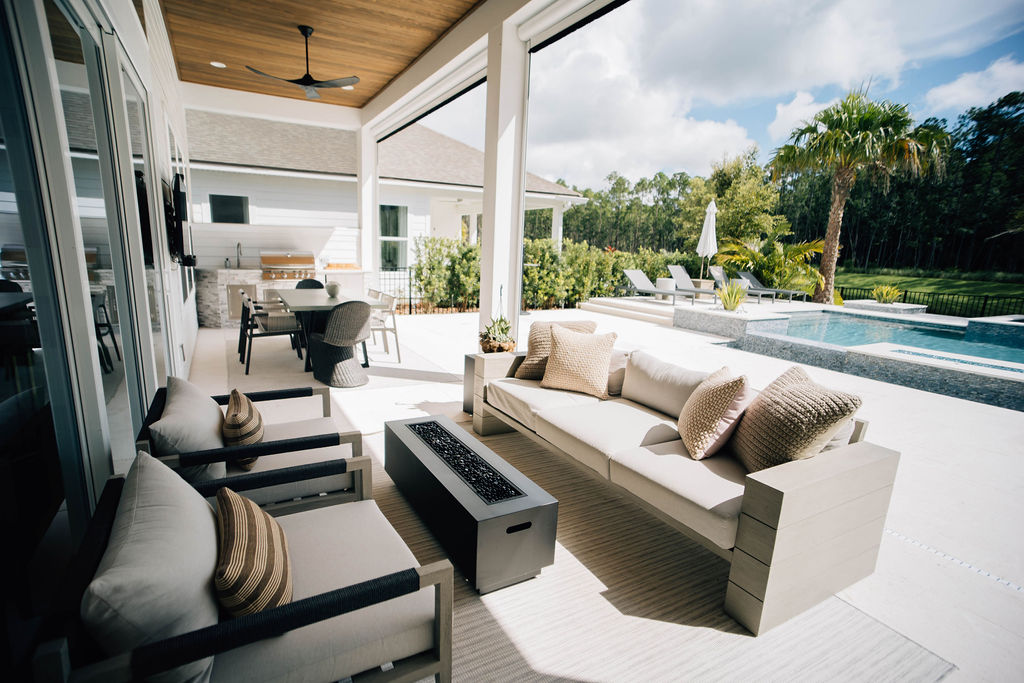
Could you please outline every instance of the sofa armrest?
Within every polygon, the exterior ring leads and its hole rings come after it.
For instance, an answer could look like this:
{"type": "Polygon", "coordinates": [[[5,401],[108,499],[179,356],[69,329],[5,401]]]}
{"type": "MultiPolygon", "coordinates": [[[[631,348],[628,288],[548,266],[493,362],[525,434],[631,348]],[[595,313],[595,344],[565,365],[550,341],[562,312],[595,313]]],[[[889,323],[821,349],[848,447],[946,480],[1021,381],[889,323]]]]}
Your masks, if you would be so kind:
{"type": "Polygon", "coordinates": [[[895,451],[862,441],[804,459],[783,464],[747,475],[726,597],[726,610],[755,634],[761,633],[805,610],[874,571],[899,458],[895,451]]]}

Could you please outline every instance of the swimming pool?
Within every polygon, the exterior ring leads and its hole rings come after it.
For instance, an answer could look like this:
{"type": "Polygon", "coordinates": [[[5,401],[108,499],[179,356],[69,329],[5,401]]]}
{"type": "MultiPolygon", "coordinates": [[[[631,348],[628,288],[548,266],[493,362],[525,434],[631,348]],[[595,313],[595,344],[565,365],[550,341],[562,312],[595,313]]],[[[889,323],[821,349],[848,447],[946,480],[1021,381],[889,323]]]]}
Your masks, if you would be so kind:
{"type": "Polygon", "coordinates": [[[1024,364],[1024,349],[1005,345],[981,342],[969,342],[964,340],[965,330],[952,327],[899,322],[844,313],[822,312],[792,314],[788,323],[787,336],[849,347],[877,343],[889,343],[937,351],[1024,364]]]}

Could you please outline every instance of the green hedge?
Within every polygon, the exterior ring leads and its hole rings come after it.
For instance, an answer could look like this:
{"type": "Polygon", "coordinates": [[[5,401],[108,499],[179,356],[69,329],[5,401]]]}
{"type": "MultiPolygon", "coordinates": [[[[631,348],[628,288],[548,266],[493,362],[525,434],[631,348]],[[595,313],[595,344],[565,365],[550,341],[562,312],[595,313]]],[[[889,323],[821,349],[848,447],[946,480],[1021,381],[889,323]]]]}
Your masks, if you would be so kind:
{"type": "MultiPolygon", "coordinates": [[[[677,252],[659,252],[644,248],[636,252],[606,251],[586,244],[564,240],[562,251],[558,253],[552,239],[524,239],[523,302],[529,308],[550,308],[571,307],[592,297],[615,295],[618,288],[627,283],[621,271],[634,268],[644,271],[653,282],[656,278],[669,276],[667,265],[683,264],[693,277],[699,273],[700,259],[696,255],[677,252]]],[[[428,309],[442,306],[463,309],[479,306],[479,248],[448,238],[427,237],[417,239],[415,244],[416,262],[412,274],[415,290],[428,309]]]]}

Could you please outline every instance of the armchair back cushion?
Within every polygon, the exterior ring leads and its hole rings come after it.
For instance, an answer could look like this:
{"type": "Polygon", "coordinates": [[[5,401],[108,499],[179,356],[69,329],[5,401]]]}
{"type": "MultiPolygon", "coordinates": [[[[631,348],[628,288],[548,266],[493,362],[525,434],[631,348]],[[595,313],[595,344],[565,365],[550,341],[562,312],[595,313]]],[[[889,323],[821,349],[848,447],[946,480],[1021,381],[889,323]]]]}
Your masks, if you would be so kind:
{"type": "Polygon", "coordinates": [[[661,360],[646,352],[638,350],[631,353],[627,362],[622,388],[622,397],[639,403],[677,419],[686,401],[698,386],[709,376],[708,372],[686,369],[674,364],[661,360]]]}
{"type": "MultiPolygon", "coordinates": [[[[104,651],[111,655],[122,653],[144,644],[212,625],[218,622],[218,608],[213,589],[213,577],[217,559],[217,532],[214,511],[206,501],[173,470],[141,451],[127,474],[108,545],[94,577],[81,600],[81,617],[90,633],[104,651]]],[[[212,666],[212,657],[161,674],[156,680],[165,681],[207,680],[212,666]]]]}
{"type": "MultiPolygon", "coordinates": [[[[222,431],[224,419],[221,409],[208,394],[186,380],[168,376],[165,408],[160,418],[148,427],[156,455],[169,455],[220,448],[224,446],[222,431]]],[[[208,466],[184,468],[179,472],[189,481],[223,476],[223,464],[218,462],[219,470],[215,471],[208,466]]]]}

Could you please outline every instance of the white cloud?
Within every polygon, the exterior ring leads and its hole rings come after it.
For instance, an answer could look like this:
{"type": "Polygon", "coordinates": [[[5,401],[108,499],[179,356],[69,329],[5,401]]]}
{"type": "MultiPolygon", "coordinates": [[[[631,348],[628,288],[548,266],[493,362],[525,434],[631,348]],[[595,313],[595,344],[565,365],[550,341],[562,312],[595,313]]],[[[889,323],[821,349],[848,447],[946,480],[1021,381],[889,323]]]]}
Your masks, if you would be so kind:
{"type": "Polygon", "coordinates": [[[803,91],[798,91],[790,103],[779,103],[775,105],[776,114],[775,119],[768,125],[767,129],[773,141],[779,142],[787,138],[795,128],[812,119],[818,112],[834,103],[835,99],[822,103],[816,102],[813,95],[803,91]]]}
{"type": "Polygon", "coordinates": [[[1012,91],[1024,89],[1024,63],[1015,61],[1011,56],[1005,56],[992,63],[983,71],[963,73],[953,81],[930,89],[926,95],[927,105],[934,111],[962,110],[969,107],[986,105],[994,101],[1012,91]]]}

